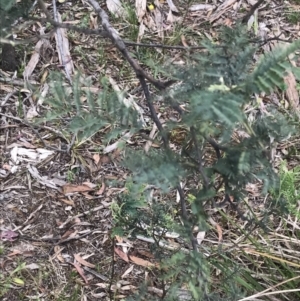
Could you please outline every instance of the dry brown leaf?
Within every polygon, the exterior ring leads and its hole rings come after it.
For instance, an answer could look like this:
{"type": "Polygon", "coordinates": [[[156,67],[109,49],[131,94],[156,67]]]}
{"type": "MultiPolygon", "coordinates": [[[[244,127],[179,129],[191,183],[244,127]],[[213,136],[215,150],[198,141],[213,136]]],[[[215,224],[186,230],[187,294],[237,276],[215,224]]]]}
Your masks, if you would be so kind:
{"type": "Polygon", "coordinates": [[[216,227],[218,234],[218,241],[221,242],[222,240],[222,228],[218,225],[220,224],[216,223],[210,216],[209,221],[212,225],[216,227]]]}
{"type": "Polygon", "coordinates": [[[41,210],[43,208],[43,204],[41,204],[38,208],[31,213],[23,224],[25,225],[35,216],[37,212],[41,210]]]}
{"type": "Polygon", "coordinates": [[[91,263],[88,262],[84,259],[78,254],[74,254],[74,258],[81,264],[88,267],[93,268],[95,268],[95,265],[91,263]]]}
{"type": "Polygon", "coordinates": [[[103,181],[101,188],[94,194],[98,195],[102,195],[104,193],[106,186],[104,182],[103,181]]]}
{"type": "Polygon", "coordinates": [[[11,170],[11,166],[8,164],[3,164],[2,168],[9,171],[11,170]]]}
{"type": "Polygon", "coordinates": [[[107,155],[103,155],[105,156],[102,156],[100,160],[102,164],[106,164],[111,162],[111,158],[107,155]]]}
{"type": "Polygon", "coordinates": [[[171,11],[178,13],[179,13],[179,11],[175,5],[174,4],[172,0],[167,0],[167,2],[169,6],[171,11]]]}
{"type": "Polygon", "coordinates": [[[158,35],[162,40],[164,37],[164,19],[163,15],[159,9],[157,8],[155,8],[154,12],[155,22],[157,30],[158,35]]]}
{"type": "Polygon", "coordinates": [[[143,18],[146,13],[147,0],[136,0],[135,4],[136,10],[136,14],[139,22],[141,22],[143,18]]]}
{"type": "Polygon", "coordinates": [[[58,246],[54,246],[54,250],[55,254],[52,257],[53,260],[56,257],[61,263],[65,263],[65,259],[62,257],[61,252],[64,248],[61,248],[61,247],[57,245],[58,246]]]}
{"type": "Polygon", "coordinates": [[[139,258],[135,256],[129,256],[129,259],[136,264],[141,266],[148,267],[153,267],[156,266],[152,263],[146,260],[139,258]]]}
{"type": "Polygon", "coordinates": [[[86,185],[79,185],[67,184],[62,187],[63,189],[63,193],[66,194],[78,192],[86,192],[91,191],[94,189],[92,188],[91,188],[86,185]]]}
{"type": "Polygon", "coordinates": [[[124,285],[126,286],[122,286],[121,289],[122,290],[134,290],[132,291],[136,290],[137,287],[132,285],[124,285]]]}
{"type": "Polygon", "coordinates": [[[127,262],[129,262],[129,259],[126,253],[125,253],[118,248],[116,248],[114,249],[116,254],[119,255],[120,258],[127,262]]]}
{"type": "Polygon", "coordinates": [[[92,200],[94,197],[87,192],[82,192],[82,195],[85,196],[86,199],[92,200]]]}
{"type": "Polygon", "coordinates": [[[76,235],[77,235],[78,231],[70,230],[68,230],[62,235],[60,240],[65,240],[66,238],[73,237],[76,235]]]}
{"type": "Polygon", "coordinates": [[[139,250],[137,251],[140,255],[153,259],[154,257],[155,256],[151,253],[145,250],[139,250]]]}
{"type": "Polygon", "coordinates": [[[106,0],[107,9],[114,15],[118,17],[126,17],[126,10],[123,8],[120,0],[106,0]]]}
{"type": "Polygon", "coordinates": [[[39,61],[40,57],[40,52],[41,48],[44,43],[44,40],[40,40],[36,45],[33,53],[29,61],[24,70],[23,75],[25,79],[28,79],[30,77],[36,66],[39,61]]]}
{"type": "Polygon", "coordinates": [[[31,120],[35,117],[40,115],[38,113],[35,106],[31,106],[33,107],[30,107],[26,114],[26,115],[27,120],[31,120]]]}
{"type": "Polygon", "coordinates": [[[96,184],[86,181],[87,182],[83,182],[82,184],[87,186],[92,189],[96,188],[98,186],[96,184]]]}
{"type": "Polygon", "coordinates": [[[205,231],[201,231],[197,233],[197,238],[196,236],[197,240],[197,243],[200,245],[204,239],[205,237],[206,232],[205,231]]]}
{"type": "Polygon", "coordinates": [[[284,78],[284,81],[287,86],[287,88],[285,92],[286,94],[287,100],[288,100],[290,105],[292,108],[292,109],[296,110],[298,109],[299,101],[299,96],[296,86],[297,88],[297,85],[295,77],[290,71],[284,78]]]}
{"type": "Polygon", "coordinates": [[[144,35],[144,34],[146,27],[144,23],[142,22],[144,21],[141,21],[139,26],[139,30],[137,40],[138,44],[139,43],[141,42],[142,38],[144,35]]]}
{"type": "Polygon", "coordinates": [[[23,252],[19,250],[13,250],[11,253],[7,254],[7,257],[13,257],[11,256],[19,255],[23,254],[23,252]]]}
{"type": "Polygon", "coordinates": [[[116,242],[122,243],[123,242],[123,238],[117,235],[116,234],[115,239],[118,241],[116,242]]]}
{"type": "Polygon", "coordinates": [[[210,10],[212,11],[215,7],[215,5],[209,4],[193,4],[195,5],[191,5],[189,8],[189,11],[195,11],[204,10],[208,10],[206,11],[210,10]]]}
{"type": "Polygon", "coordinates": [[[181,35],[181,41],[183,45],[183,46],[188,47],[190,46],[187,44],[187,43],[184,35],[181,35]]]}
{"type": "Polygon", "coordinates": [[[75,217],[73,220],[73,224],[76,225],[81,224],[82,223],[79,217],[75,217]]]}
{"type": "Polygon", "coordinates": [[[225,11],[223,10],[227,9],[234,4],[237,0],[227,0],[219,6],[217,10],[217,12],[220,11],[225,11]]]}
{"type": "Polygon", "coordinates": [[[221,227],[217,222],[216,225],[215,224],[218,234],[218,241],[221,242],[222,240],[222,228],[221,227]]]}
{"type": "Polygon", "coordinates": [[[9,93],[13,91],[14,89],[12,86],[3,84],[2,82],[0,85],[0,90],[4,91],[9,93]]]}
{"type": "Polygon", "coordinates": [[[35,270],[40,268],[40,266],[36,263],[29,263],[31,264],[27,264],[25,268],[31,270],[35,270]]]}
{"type": "Polygon", "coordinates": [[[88,283],[87,277],[86,279],[83,269],[78,265],[79,264],[69,262],[70,264],[74,266],[77,271],[84,280],[87,285],[88,283]]]}
{"type": "Polygon", "coordinates": [[[66,204],[70,206],[75,207],[75,204],[73,200],[62,198],[59,199],[59,200],[66,204]]]}
{"type": "MultiPolygon", "coordinates": [[[[63,66],[66,73],[67,78],[71,81],[71,75],[72,75],[74,71],[74,67],[70,52],[69,46],[69,42],[67,38],[67,33],[66,29],[62,28],[57,28],[55,32],[55,37],[58,55],[61,66],[63,66]]],[[[57,20],[58,22],[62,22],[61,16],[58,12],[57,15],[57,20]]]]}
{"type": "Polygon", "coordinates": [[[98,166],[98,164],[100,161],[100,155],[98,154],[94,154],[93,157],[94,161],[98,166]]]}
{"type": "Polygon", "coordinates": [[[232,23],[233,23],[233,20],[229,18],[226,18],[223,23],[225,26],[231,27],[232,23]]]}
{"type": "Polygon", "coordinates": [[[131,265],[123,274],[121,277],[121,278],[125,278],[127,275],[131,273],[134,267],[134,265],[131,265]]]}
{"type": "Polygon", "coordinates": [[[98,23],[98,19],[97,15],[94,15],[94,13],[91,13],[90,16],[90,20],[89,24],[91,29],[97,29],[99,28],[98,23]]]}
{"type": "Polygon", "coordinates": [[[211,23],[218,19],[233,5],[237,0],[226,0],[223,4],[219,6],[215,13],[211,15],[210,20],[209,20],[211,23]]]}

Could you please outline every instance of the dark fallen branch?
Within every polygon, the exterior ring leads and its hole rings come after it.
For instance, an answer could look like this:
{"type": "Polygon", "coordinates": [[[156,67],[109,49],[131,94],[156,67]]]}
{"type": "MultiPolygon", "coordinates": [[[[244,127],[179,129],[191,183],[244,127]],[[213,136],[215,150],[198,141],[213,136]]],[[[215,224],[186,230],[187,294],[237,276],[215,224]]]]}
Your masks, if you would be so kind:
{"type": "Polygon", "coordinates": [[[242,22],[243,23],[247,23],[251,17],[254,13],[257,8],[258,10],[258,7],[265,1],[263,0],[258,0],[251,8],[249,12],[243,17],[242,22]]]}

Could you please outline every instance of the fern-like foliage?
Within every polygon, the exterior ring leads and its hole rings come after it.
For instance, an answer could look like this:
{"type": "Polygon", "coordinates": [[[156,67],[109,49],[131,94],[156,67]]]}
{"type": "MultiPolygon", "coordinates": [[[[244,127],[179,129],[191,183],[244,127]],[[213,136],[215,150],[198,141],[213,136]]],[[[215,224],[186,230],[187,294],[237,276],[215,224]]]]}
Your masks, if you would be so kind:
{"type": "Polygon", "coordinates": [[[247,80],[245,84],[245,92],[251,92],[257,93],[264,92],[268,93],[277,87],[281,89],[285,88],[283,77],[287,71],[293,69],[289,62],[287,61],[287,57],[292,53],[299,49],[300,45],[300,40],[297,40],[290,44],[290,45],[278,47],[270,53],[265,55],[261,57],[261,60],[247,80]]]}
{"type": "MultiPolygon", "coordinates": [[[[126,165],[133,173],[136,184],[146,183],[153,184],[158,188],[165,188],[166,183],[175,185],[185,176],[186,181],[194,183],[195,177],[199,182],[198,189],[194,188],[190,197],[191,211],[187,225],[205,228],[204,201],[218,201],[222,190],[224,198],[237,204],[246,197],[245,186],[250,183],[262,183],[262,195],[280,185],[280,179],[270,163],[270,151],[272,144],[289,138],[296,131],[289,117],[274,106],[267,106],[262,111],[254,95],[285,89],[284,77],[289,70],[298,76],[299,72],[292,67],[286,57],[300,47],[300,42],[296,41],[287,47],[281,47],[268,54],[263,54],[258,62],[253,61],[257,48],[251,41],[244,30],[224,28],[217,45],[210,41],[202,43],[208,51],[193,56],[187,66],[173,70],[173,76],[181,82],[165,94],[166,105],[171,103],[173,107],[184,106],[184,111],[179,122],[168,121],[164,131],[171,131],[177,127],[186,129],[186,139],[182,143],[181,156],[165,153],[169,160],[161,156],[143,155],[136,160],[127,160],[126,165]],[[253,106],[251,116],[244,111],[247,106],[253,106]],[[180,174],[180,170],[185,172],[180,174]]],[[[172,259],[166,263],[173,270],[163,276],[164,281],[176,275],[176,283],[169,288],[166,300],[178,300],[178,292],[181,287],[188,286],[191,294],[189,300],[236,300],[244,294],[239,288],[231,286],[232,281],[243,283],[243,287],[250,291],[254,289],[243,280],[252,277],[246,271],[228,270],[229,262],[228,254],[219,254],[222,261],[208,260],[212,266],[221,270],[224,277],[223,288],[226,292],[226,298],[211,291],[208,284],[210,271],[204,263],[208,262],[198,253],[191,257],[176,253],[172,259]]],[[[123,210],[122,215],[129,217],[130,211],[123,210]]],[[[181,236],[187,239],[190,234],[185,226],[186,235],[181,236]]],[[[262,225],[267,218],[265,215],[258,224],[262,225]]],[[[122,199],[124,210],[128,199],[122,199]]],[[[150,206],[149,212],[155,211],[154,206],[150,206]]]]}
{"type": "Polygon", "coordinates": [[[277,210],[284,211],[289,214],[298,218],[300,217],[298,208],[299,204],[298,205],[299,194],[298,189],[300,181],[300,169],[298,166],[290,170],[288,170],[286,161],[282,161],[279,170],[279,185],[274,189],[270,191],[273,197],[273,201],[275,202],[275,207],[277,210]]]}
{"type": "Polygon", "coordinates": [[[166,152],[160,151],[152,151],[146,155],[141,152],[129,153],[124,161],[124,165],[129,168],[133,171],[133,180],[142,183],[147,183],[151,185],[154,185],[164,191],[169,191],[173,187],[184,177],[186,173],[178,158],[175,153],[166,152]]]}
{"type": "MultiPolygon", "coordinates": [[[[269,162],[267,150],[273,141],[278,141],[288,138],[293,132],[293,128],[287,119],[275,108],[268,107],[268,112],[261,112],[257,106],[255,118],[252,122],[244,111],[244,107],[253,102],[252,96],[263,92],[268,93],[276,89],[284,89],[284,75],[293,68],[286,58],[300,46],[300,41],[296,41],[286,47],[282,47],[262,56],[257,65],[253,64],[253,54],[257,51],[244,30],[224,28],[217,45],[210,41],[204,43],[208,51],[195,56],[192,65],[188,65],[185,69],[181,68],[174,75],[183,82],[169,93],[169,102],[185,105],[185,112],[181,121],[177,126],[193,127],[196,136],[189,148],[188,156],[184,158],[188,161],[192,158],[200,164],[197,155],[198,150],[205,148],[210,138],[215,139],[221,151],[221,156],[214,161],[206,170],[207,175],[211,177],[211,170],[223,177],[225,185],[225,191],[238,201],[243,195],[243,188],[248,183],[257,180],[263,181],[265,192],[277,183],[276,176],[269,162]],[[232,135],[237,132],[242,134],[237,141],[232,140],[232,135]]],[[[198,169],[196,164],[193,173],[198,169]]],[[[191,139],[191,135],[187,135],[187,139],[191,139]]]]}
{"type": "MultiPolygon", "coordinates": [[[[186,66],[166,70],[179,82],[164,93],[165,105],[177,109],[181,115],[178,122],[170,120],[164,124],[164,133],[171,134],[177,128],[184,129],[185,136],[180,143],[181,148],[172,146],[153,150],[146,154],[140,150],[127,149],[123,165],[133,172],[128,179],[127,190],[113,205],[112,209],[115,223],[114,234],[133,236],[138,235],[152,236],[154,243],[154,253],[163,267],[158,273],[164,285],[164,300],[179,300],[179,291],[184,288],[188,293],[188,300],[236,300],[244,294],[243,289],[249,292],[257,291],[251,273],[239,269],[230,254],[214,248],[213,256],[204,257],[204,252],[193,252],[187,247],[193,239],[192,230],[196,225],[199,229],[206,229],[205,205],[218,203],[222,197],[237,210],[239,202],[245,198],[247,183],[262,183],[262,194],[277,187],[281,183],[270,162],[270,151],[272,144],[289,138],[295,130],[290,118],[277,107],[268,106],[261,108],[258,94],[285,89],[284,77],[288,71],[293,72],[300,79],[300,71],[291,65],[286,57],[300,47],[300,41],[296,41],[285,47],[281,47],[268,54],[263,54],[258,62],[254,61],[254,54],[258,55],[258,48],[249,38],[245,30],[224,28],[217,42],[203,41],[206,51],[193,55],[186,66]],[[161,233],[175,230],[182,235],[179,248],[167,249],[160,246],[164,239],[161,233]],[[188,193],[185,199],[181,198],[180,208],[171,189],[179,186],[181,181],[187,185],[182,191],[188,193]],[[221,271],[218,280],[223,286],[217,292],[211,278],[211,268],[221,271]],[[146,193],[149,186],[166,197],[163,201],[146,193]],[[186,216],[184,222],[177,213],[185,210],[186,216]],[[250,113],[244,109],[251,107],[250,113]],[[185,201],[187,209],[182,205],[185,201]]],[[[67,125],[65,129],[76,133],[82,139],[89,137],[99,130],[109,125],[111,131],[108,135],[109,139],[117,138],[125,129],[137,132],[142,128],[136,111],[120,102],[117,94],[111,91],[105,79],[101,82],[101,91],[96,96],[84,88],[91,84],[75,78],[73,87],[60,85],[56,77],[48,104],[51,108],[47,116],[47,120],[56,120],[67,125]]],[[[135,300],[157,300],[145,289],[135,296],[135,300]]],[[[259,224],[266,220],[265,215],[259,224]]]]}
{"type": "Polygon", "coordinates": [[[51,96],[47,100],[47,104],[52,108],[46,112],[45,118],[40,119],[39,122],[52,121],[56,120],[59,124],[63,119],[62,129],[76,134],[79,141],[86,139],[96,133],[101,129],[108,126],[112,126],[112,130],[107,135],[107,139],[113,139],[122,133],[126,130],[137,130],[141,128],[141,123],[140,123],[135,109],[127,106],[122,102],[120,102],[117,94],[110,89],[106,79],[102,79],[101,88],[99,88],[99,93],[92,93],[90,89],[91,83],[88,79],[84,79],[78,74],[75,78],[72,86],[57,84],[63,82],[63,77],[59,74],[53,73],[51,76],[51,96]]]}

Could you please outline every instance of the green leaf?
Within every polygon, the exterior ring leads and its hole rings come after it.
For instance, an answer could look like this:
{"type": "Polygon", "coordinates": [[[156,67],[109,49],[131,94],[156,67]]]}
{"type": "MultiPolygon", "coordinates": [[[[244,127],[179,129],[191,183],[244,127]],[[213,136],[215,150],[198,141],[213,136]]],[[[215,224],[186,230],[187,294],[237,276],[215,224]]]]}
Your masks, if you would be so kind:
{"type": "Polygon", "coordinates": [[[23,280],[19,278],[15,277],[13,278],[12,279],[13,283],[19,286],[24,286],[25,284],[23,280]]]}

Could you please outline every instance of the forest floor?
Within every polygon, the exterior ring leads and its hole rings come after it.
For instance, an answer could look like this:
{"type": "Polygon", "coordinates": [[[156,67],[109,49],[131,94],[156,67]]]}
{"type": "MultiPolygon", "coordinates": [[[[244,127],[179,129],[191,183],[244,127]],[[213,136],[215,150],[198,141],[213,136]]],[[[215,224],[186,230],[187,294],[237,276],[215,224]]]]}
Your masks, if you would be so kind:
{"type": "MultiPolygon", "coordinates": [[[[110,205],[126,190],[124,184],[129,172],[120,165],[123,154],[117,143],[123,140],[133,148],[144,148],[147,142],[142,136],[120,139],[103,140],[108,128],[93,133],[88,137],[79,137],[66,128],[69,119],[32,124],[32,119],[46,116],[49,93],[49,77],[52,72],[60,73],[67,85],[69,75],[80,72],[83,84],[88,80],[92,93],[99,94],[102,88],[101,80],[104,76],[108,78],[114,90],[126,91],[144,111],[146,121],[150,132],[153,127],[135,73],[110,41],[96,35],[67,30],[66,40],[60,42],[54,38],[53,26],[42,21],[26,22],[21,19],[15,27],[15,40],[27,42],[16,45],[15,49],[2,50],[2,60],[13,60],[7,65],[18,68],[17,72],[6,70],[3,61],[0,73],[0,223],[0,299],[4,301],[37,300],[73,301],[80,300],[119,300],[131,295],[146,279],[150,289],[158,300],[162,293],[161,287],[156,281],[156,272],[148,267],[155,262],[151,249],[151,243],[141,240],[118,237],[112,240],[113,217],[110,205]],[[69,60],[64,66],[58,54],[62,45],[69,60]],[[43,39],[38,37],[45,34],[43,39]]],[[[256,1],[219,0],[197,1],[157,1],[156,6],[148,1],[147,8],[135,5],[144,1],[127,1],[123,9],[115,9],[112,0],[100,1],[100,5],[109,15],[111,23],[125,41],[134,43],[157,44],[171,46],[166,48],[127,44],[130,51],[145,70],[154,76],[162,76],[159,68],[172,64],[176,65],[185,64],[190,51],[195,53],[200,50],[194,49],[188,51],[182,47],[200,46],[203,38],[216,39],[221,26],[233,26],[244,18],[256,1]]],[[[300,1],[281,1],[265,0],[248,22],[249,29],[257,36],[267,40],[260,52],[268,52],[277,45],[298,39],[300,34],[300,1]]],[[[268,263],[270,270],[282,264],[291,277],[298,277],[300,241],[294,231],[299,231],[299,223],[296,217],[291,216],[274,222],[274,226],[265,237],[256,237],[256,241],[273,250],[266,254],[257,253],[254,246],[248,243],[243,245],[256,259],[259,264],[268,263]],[[292,234],[286,234],[283,224],[293,228],[292,234]]],[[[93,30],[99,28],[99,19],[93,8],[85,0],[57,1],[57,11],[64,23],[93,30]]],[[[234,224],[215,224],[217,228],[207,233],[202,244],[218,244],[221,235],[224,246],[233,246],[238,243],[243,235],[243,222],[239,221],[238,227],[234,224]]],[[[296,110],[299,105],[298,84],[291,78],[287,93],[263,98],[267,101],[277,101],[288,110],[296,110]]],[[[299,138],[277,146],[274,165],[278,167],[290,148],[296,148],[295,156],[287,161],[287,168],[293,176],[294,169],[298,164],[299,138]]],[[[272,285],[265,279],[264,270],[253,269],[260,291],[272,285]]],[[[298,300],[280,293],[271,299],[262,296],[260,300],[298,300]]],[[[246,255],[236,252],[236,260],[252,269],[246,255]]],[[[257,187],[249,185],[249,198],[261,199],[257,187]]],[[[162,121],[171,117],[157,102],[156,107],[162,121]]],[[[35,6],[32,13],[36,18],[45,18],[44,12],[35,6]]],[[[51,0],[45,0],[47,10],[52,17],[54,8],[51,0]]],[[[153,95],[159,92],[151,88],[153,95]]]]}

